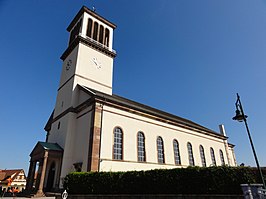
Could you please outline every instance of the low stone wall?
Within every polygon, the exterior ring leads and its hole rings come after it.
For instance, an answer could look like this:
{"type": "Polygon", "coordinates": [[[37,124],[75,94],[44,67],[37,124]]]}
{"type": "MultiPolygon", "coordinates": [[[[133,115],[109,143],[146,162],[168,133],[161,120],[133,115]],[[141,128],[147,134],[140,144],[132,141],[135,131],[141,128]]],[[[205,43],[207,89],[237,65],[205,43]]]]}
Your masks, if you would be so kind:
{"type": "MultiPolygon", "coordinates": [[[[205,194],[200,195],[190,194],[142,194],[144,195],[138,194],[139,195],[131,194],[133,195],[125,194],[116,194],[118,195],[113,194],[99,195],[95,195],[89,194],[91,195],[68,195],[68,198],[66,199],[154,199],[152,198],[157,199],[243,199],[243,195],[214,195],[216,194],[209,195],[205,194]]],[[[62,199],[61,196],[57,196],[56,199],[62,199]]]]}

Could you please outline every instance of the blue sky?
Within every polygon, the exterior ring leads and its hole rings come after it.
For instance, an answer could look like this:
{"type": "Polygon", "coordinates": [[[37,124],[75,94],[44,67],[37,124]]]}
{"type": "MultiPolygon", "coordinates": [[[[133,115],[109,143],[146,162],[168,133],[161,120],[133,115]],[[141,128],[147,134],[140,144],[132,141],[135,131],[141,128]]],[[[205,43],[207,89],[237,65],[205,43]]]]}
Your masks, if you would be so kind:
{"type": "Polygon", "coordinates": [[[224,124],[230,142],[236,145],[235,150],[238,163],[255,166],[255,163],[244,125],[232,120],[235,110],[236,93],[239,92],[248,120],[249,126],[261,166],[266,166],[265,146],[266,136],[266,108],[265,104],[266,100],[266,0],[251,1],[247,0],[185,0],[137,0],[133,1],[125,0],[97,0],[92,1],[74,0],[65,1],[61,0],[34,0],[22,1],[0,0],[0,22],[1,26],[0,39],[1,76],[0,81],[1,88],[0,107],[0,134],[1,138],[0,151],[0,168],[22,168],[28,171],[29,155],[37,141],[45,141],[45,133],[43,129],[54,107],[62,64],[60,57],[67,47],[68,37],[67,27],[82,5],[89,7],[96,6],[96,12],[118,25],[114,35],[114,49],[118,52],[114,64],[114,70],[113,93],[188,119],[205,126],[218,132],[218,124],[224,124]]]}

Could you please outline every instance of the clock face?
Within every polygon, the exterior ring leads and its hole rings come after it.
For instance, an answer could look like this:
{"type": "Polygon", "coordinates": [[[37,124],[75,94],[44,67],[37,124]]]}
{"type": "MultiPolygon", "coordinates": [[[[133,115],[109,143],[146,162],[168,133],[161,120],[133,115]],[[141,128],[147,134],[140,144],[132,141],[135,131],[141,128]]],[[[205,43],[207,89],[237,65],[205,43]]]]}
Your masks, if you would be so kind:
{"type": "Polygon", "coordinates": [[[72,61],[73,60],[69,59],[66,64],[66,70],[69,70],[72,64],[72,61]]]}
{"type": "Polygon", "coordinates": [[[93,65],[98,69],[100,69],[102,66],[101,62],[95,57],[93,57],[92,60],[93,65]]]}

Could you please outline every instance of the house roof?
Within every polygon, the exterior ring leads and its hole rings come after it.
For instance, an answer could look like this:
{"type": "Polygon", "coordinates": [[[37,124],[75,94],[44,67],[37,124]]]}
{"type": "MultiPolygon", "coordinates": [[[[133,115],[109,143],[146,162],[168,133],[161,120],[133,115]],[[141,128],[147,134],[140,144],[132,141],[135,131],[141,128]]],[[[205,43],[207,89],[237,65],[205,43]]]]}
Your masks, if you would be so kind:
{"type": "Polygon", "coordinates": [[[38,144],[44,148],[42,149],[48,150],[59,151],[63,151],[63,149],[56,143],[41,142],[40,141],[36,144],[38,145],[38,144]]]}
{"type": "MultiPolygon", "coordinates": [[[[210,129],[196,123],[190,120],[174,115],[152,107],[133,101],[114,94],[110,95],[99,91],[94,90],[82,85],[78,85],[79,89],[83,90],[83,91],[91,96],[91,99],[87,99],[90,101],[97,100],[109,105],[116,106],[122,109],[126,109],[132,112],[137,112],[146,116],[148,115],[159,121],[190,129],[192,129],[201,133],[210,135],[224,139],[227,139],[227,137],[210,129]]],[[[54,117],[54,113],[53,111],[45,127],[45,130],[50,129],[53,122],[57,120],[61,116],[54,117]]],[[[87,101],[74,108],[69,109],[68,111],[75,112],[79,112],[87,101]]]]}
{"type": "Polygon", "coordinates": [[[218,136],[224,139],[227,139],[227,137],[210,129],[207,128],[187,119],[168,113],[149,106],[130,100],[114,94],[112,95],[111,95],[94,90],[84,86],[79,85],[80,89],[94,97],[94,98],[102,100],[105,103],[112,103],[118,105],[120,105],[120,107],[126,107],[132,110],[138,111],[147,114],[157,117],[157,121],[160,118],[168,123],[174,123],[179,125],[180,126],[194,129],[202,132],[203,133],[209,133],[213,135],[218,136]]]}
{"type": "Polygon", "coordinates": [[[37,161],[38,159],[43,158],[44,155],[46,151],[49,151],[50,156],[52,154],[62,155],[64,150],[56,143],[52,143],[44,142],[39,141],[35,146],[30,154],[30,156],[32,159],[37,161]]]}
{"type": "Polygon", "coordinates": [[[4,183],[8,181],[7,180],[10,176],[13,180],[22,170],[24,174],[24,170],[22,169],[11,169],[9,170],[0,170],[0,181],[4,183]]]}

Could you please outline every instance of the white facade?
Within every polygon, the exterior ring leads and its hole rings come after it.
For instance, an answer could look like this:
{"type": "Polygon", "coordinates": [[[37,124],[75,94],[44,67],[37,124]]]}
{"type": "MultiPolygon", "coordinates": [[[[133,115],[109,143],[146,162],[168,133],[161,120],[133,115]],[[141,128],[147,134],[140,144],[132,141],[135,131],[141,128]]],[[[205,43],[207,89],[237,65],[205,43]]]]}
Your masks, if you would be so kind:
{"type": "MultiPolygon", "coordinates": [[[[47,132],[47,138],[45,143],[39,143],[34,149],[31,155],[33,162],[30,168],[34,168],[35,161],[40,161],[43,173],[40,177],[43,181],[43,187],[51,187],[50,182],[53,188],[61,187],[63,178],[71,171],[117,171],[144,170],[164,168],[173,168],[193,166],[227,165],[236,166],[233,145],[228,144],[223,127],[221,133],[217,133],[193,122],[124,98],[112,94],[113,60],[116,55],[113,49],[113,31],[117,26],[87,8],[83,7],[73,20],[68,28],[70,32],[69,46],[63,54],[61,58],[63,62],[61,77],[54,111],[45,128],[47,132]],[[46,154],[46,158],[38,160],[40,153],[46,154]],[[138,137],[138,132],[141,132],[142,138],[138,137]],[[204,149],[204,153],[200,151],[200,147],[204,149]],[[213,150],[214,156],[210,155],[213,150]],[[187,148],[191,146],[192,150],[187,148]],[[55,177],[51,177],[52,173],[55,177]]],[[[29,176],[33,170],[29,168],[29,176]]]]}
{"type": "Polygon", "coordinates": [[[226,151],[224,142],[221,138],[203,134],[193,130],[184,128],[149,118],[113,108],[108,106],[104,106],[103,110],[103,120],[101,140],[101,149],[100,157],[101,161],[100,166],[100,171],[107,171],[144,170],[160,168],[166,168],[185,167],[189,165],[189,158],[187,146],[188,142],[192,143],[195,166],[202,166],[199,149],[200,144],[204,147],[206,160],[206,165],[209,166],[213,164],[211,160],[210,150],[211,146],[214,149],[217,165],[222,165],[220,157],[219,150],[222,150],[225,160],[225,164],[230,165],[235,165],[234,163],[230,163],[227,161],[234,158],[229,154],[228,159],[226,156],[226,151]],[[113,131],[116,126],[121,127],[124,135],[123,140],[123,152],[124,156],[122,162],[118,161],[114,162],[113,161],[113,131]],[[145,136],[146,160],[145,162],[138,162],[137,143],[137,134],[139,131],[143,132],[145,136]],[[156,141],[158,136],[162,137],[164,144],[165,164],[158,164],[157,153],[157,145],[156,141]],[[173,143],[174,138],[178,141],[180,154],[181,164],[175,166],[173,143]]]}

